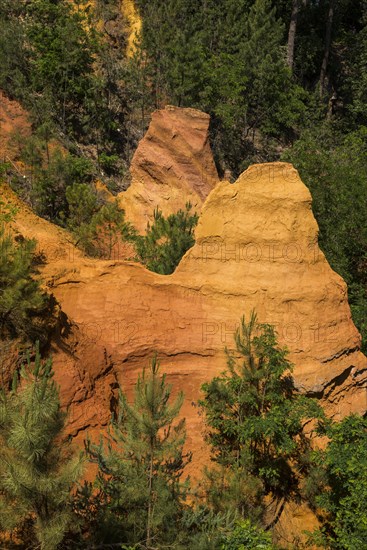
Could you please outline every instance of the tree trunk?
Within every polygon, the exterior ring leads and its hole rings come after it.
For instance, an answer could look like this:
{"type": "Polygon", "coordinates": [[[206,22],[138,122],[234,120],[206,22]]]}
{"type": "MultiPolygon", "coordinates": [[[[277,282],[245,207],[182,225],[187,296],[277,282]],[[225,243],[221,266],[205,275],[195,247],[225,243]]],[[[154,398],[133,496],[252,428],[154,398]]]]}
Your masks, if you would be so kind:
{"type": "Polygon", "coordinates": [[[331,41],[332,33],[332,29],[334,14],[335,4],[335,0],[329,0],[329,7],[326,28],[325,43],[324,54],[320,74],[320,98],[324,95],[325,90],[326,78],[327,71],[330,54],[331,41]]]}
{"type": "Polygon", "coordinates": [[[147,521],[146,538],[146,544],[148,549],[152,548],[151,547],[152,537],[151,531],[152,515],[153,504],[152,500],[153,494],[152,495],[153,473],[153,451],[151,451],[150,461],[149,478],[149,486],[148,509],[147,521]]]}
{"type": "Polygon", "coordinates": [[[291,17],[288,36],[287,51],[287,64],[291,70],[293,69],[294,57],[295,44],[296,32],[298,17],[300,6],[300,0],[293,0],[292,4],[292,8],[291,17]]]}

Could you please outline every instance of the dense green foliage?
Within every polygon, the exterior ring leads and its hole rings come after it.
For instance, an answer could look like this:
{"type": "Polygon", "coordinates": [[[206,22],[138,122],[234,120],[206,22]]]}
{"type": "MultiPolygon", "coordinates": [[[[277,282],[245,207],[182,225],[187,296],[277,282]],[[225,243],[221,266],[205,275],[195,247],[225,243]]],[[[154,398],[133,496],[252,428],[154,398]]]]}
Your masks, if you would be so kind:
{"type": "Polygon", "coordinates": [[[151,226],[148,224],[146,235],[142,236],[136,236],[135,241],[135,245],[138,259],[152,271],[162,274],[169,274],[173,273],[184,254],[194,245],[194,230],[197,224],[198,216],[190,213],[191,205],[188,203],[185,211],[181,210],[165,218],[160,210],[155,210],[154,215],[154,220],[151,226]]]}
{"type": "Polygon", "coordinates": [[[221,547],[221,550],[258,550],[262,549],[267,550],[273,550],[276,548],[272,545],[270,534],[264,532],[254,526],[247,520],[239,522],[238,523],[231,534],[227,536],[221,547]]]}
{"type": "Polygon", "coordinates": [[[194,106],[210,113],[212,117],[212,139],[218,159],[224,167],[230,168],[237,172],[254,153],[256,133],[261,131],[263,137],[285,135],[303,112],[302,102],[298,100],[299,92],[285,63],[282,43],[284,32],[284,26],[270,0],[259,0],[255,3],[245,0],[235,2],[231,0],[198,2],[194,5],[184,0],[163,2],[139,0],[138,4],[143,15],[142,48],[148,57],[149,82],[153,82],[154,105],[159,106],[169,101],[182,106],[194,106]]]}
{"type": "Polygon", "coordinates": [[[366,420],[355,415],[351,415],[338,423],[330,424],[326,430],[326,434],[330,440],[325,450],[315,452],[315,462],[319,468],[318,495],[315,502],[319,508],[323,527],[320,532],[315,533],[314,539],[324,547],[337,550],[355,550],[365,547],[367,542],[367,426],[366,420]]]}
{"type": "Polygon", "coordinates": [[[87,544],[123,544],[123,548],[145,549],[166,547],[172,545],[178,549],[193,548],[197,550],[228,550],[234,548],[265,549],[272,550],[271,536],[248,520],[241,520],[237,512],[224,507],[222,511],[213,510],[205,503],[189,504],[186,499],[190,492],[190,481],[181,479],[185,468],[192,456],[183,450],[186,437],[184,420],[176,421],[184,398],[181,391],[171,404],[171,386],[166,383],[165,375],[159,375],[159,365],[155,356],[148,371],[144,369],[135,386],[134,402],[129,404],[124,394],[120,393],[118,414],[112,423],[110,435],[107,441],[96,445],[87,442],[87,453],[91,461],[98,463],[98,473],[94,487],[88,484],[81,488],[76,499],[76,504],[79,515],[88,524],[87,544]]]}
{"type": "Polygon", "coordinates": [[[66,416],[60,407],[58,389],[53,379],[52,364],[50,360],[42,361],[37,348],[33,362],[28,355],[27,364],[21,368],[19,385],[15,375],[11,391],[1,388],[0,399],[0,523],[1,529],[12,532],[17,529],[24,529],[28,523],[34,533],[32,539],[36,538],[42,550],[51,550],[56,549],[71,525],[73,518],[70,490],[81,475],[82,458],[73,454],[62,437],[66,416]]]}
{"type": "Polygon", "coordinates": [[[76,243],[90,256],[110,259],[113,257],[119,258],[119,246],[123,241],[132,240],[135,236],[135,232],[131,225],[124,220],[124,211],[118,207],[116,202],[103,203],[99,201],[95,191],[91,187],[86,184],[75,184],[67,189],[66,196],[68,207],[69,215],[67,219],[67,226],[73,233],[76,239],[76,243]]]}
{"type": "Polygon", "coordinates": [[[363,111],[364,100],[363,85],[357,75],[362,68],[365,54],[364,5],[362,1],[345,0],[335,4],[333,20],[329,19],[330,0],[298,2],[298,12],[293,67],[287,66],[285,51],[291,20],[291,10],[296,1],[271,0],[208,0],[193,4],[185,1],[138,0],[143,20],[141,48],[145,55],[141,58],[150,86],[146,93],[148,99],[157,107],[169,101],[179,105],[198,107],[212,114],[212,139],[221,169],[229,168],[236,173],[253,160],[271,160],[277,157],[279,149],[290,144],[307,124],[307,119],[319,115],[322,119],[330,108],[328,101],[334,94],[337,99],[334,103],[340,114],[342,105],[348,106],[348,116],[363,111]],[[331,47],[327,45],[325,36],[329,21],[331,25],[331,47]],[[327,60],[324,76],[322,69],[326,54],[327,60]],[[321,78],[323,83],[320,97],[321,78]]]}
{"type": "Polygon", "coordinates": [[[0,27],[6,31],[1,33],[0,46],[0,85],[10,96],[20,98],[32,112],[37,126],[52,121],[68,137],[90,141],[91,137],[108,142],[111,138],[111,134],[115,135],[118,124],[124,120],[124,100],[117,112],[106,90],[106,85],[116,85],[116,78],[110,83],[111,76],[106,67],[108,57],[102,37],[95,29],[93,14],[85,1],[79,1],[77,9],[68,1],[37,0],[30,2],[19,0],[5,0],[1,3],[0,14],[0,27]]]}
{"type": "MultiPolygon", "coordinates": [[[[70,182],[68,178],[67,165],[74,162],[87,162],[92,165],[94,174],[98,173],[107,180],[124,177],[136,140],[135,129],[130,130],[128,98],[132,95],[126,79],[127,72],[124,51],[125,40],[122,27],[119,49],[111,41],[105,26],[97,32],[100,5],[97,1],[96,10],[92,10],[87,1],[80,0],[75,7],[70,1],[37,0],[30,2],[23,0],[3,0],[0,5],[0,87],[9,97],[18,99],[30,112],[36,138],[41,138],[46,150],[43,155],[29,160],[38,162],[37,173],[30,175],[30,180],[18,181],[17,189],[30,198],[38,213],[60,223],[59,216],[65,205],[65,188],[70,182]],[[49,159],[52,150],[48,145],[56,138],[70,154],[49,159]],[[51,196],[46,197],[48,189],[51,196]]],[[[114,20],[121,15],[117,2],[111,2],[111,10],[102,10],[107,20],[114,20]]],[[[77,177],[70,183],[81,183],[85,180],[77,177]]]]}
{"type": "MultiPolygon", "coordinates": [[[[66,194],[69,187],[73,184],[91,181],[91,164],[85,159],[69,154],[65,154],[60,150],[57,149],[48,155],[47,166],[43,164],[41,155],[39,155],[37,164],[33,165],[32,170],[32,188],[30,194],[31,203],[36,213],[45,218],[55,222],[62,223],[68,213],[67,208],[67,198],[66,194]]],[[[25,157],[27,150],[21,155],[25,157]]]]}

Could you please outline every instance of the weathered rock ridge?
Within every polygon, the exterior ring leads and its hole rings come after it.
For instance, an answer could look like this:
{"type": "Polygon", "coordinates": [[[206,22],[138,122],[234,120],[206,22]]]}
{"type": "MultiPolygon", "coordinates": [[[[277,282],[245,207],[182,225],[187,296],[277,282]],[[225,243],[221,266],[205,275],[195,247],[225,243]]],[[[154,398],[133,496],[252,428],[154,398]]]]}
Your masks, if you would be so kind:
{"type": "MultiPolygon", "coordinates": [[[[70,408],[70,431],[74,436],[90,428],[98,429],[108,421],[117,383],[129,391],[140,371],[156,350],[174,388],[184,390],[186,399],[183,411],[188,423],[188,445],[195,451],[194,458],[197,465],[206,452],[202,440],[202,423],[196,405],[202,383],[222,371],[225,365],[224,347],[232,345],[233,332],[242,314],[248,315],[254,307],[261,321],[275,324],[281,342],[289,347],[296,385],[303,391],[317,396],[330,414],[343,416],[352,411],[363,413],[366,409],[367,360],[360,351],[360,336],[351,319],[346,284],[329,266],[317,243],[318,229],[311,210],[311,197],[292,165],[277,163],[251,166],[235,183],[221,182],[210,194],[204,206],[196,234],[197,243],[183,258],[175,273],[170,276],[157,275],[134,263],[86,259],[69,241],[67,233],[38,218],[27,208],[19,208],[16,227],[24,236],[37,237],[39,250],[45,254],[48,263],[41,270],[48,289],[53,292],[71,323],[63,341],[54,345],[54,362],[64,401],[70,408]]],[[[8,190],[2,195],[12,201],[12,193],[8,190]]]]}
{"type": "Polygon", "coordinates": [[[164,110],[154,111],[148,131],[135,152],[130,169],[132,180],[131,186],[126,191],[119,194],[119,202],[126,214],[126,218],[141,232],[145,231],[148,221],[152,221],[155,208],[162,210],[165,216],[184,208],[187,202],[191,203],[194,211],[200,212],[202,205],[209,193],[219,181],[209,142],[209,115],[190,108],[184,109],[168,106],[164,110]]]}
{"type": "MultiPolygon", "coordinates": [[[[365,412],[366,408],[365,388],[367,361],[359,350],[360,337],[351,319],[345,283],[329,266],[317,243],[317,225],[312,214],[310,194],[292,167],[286,163],[252,166],[235,184],[220,183],[206,201],[196,233],[197,244],[186,254],[173,276],[160,276],[149,272],[139,265],[126,263],[75,261],[57,281],[53,272],[49,280],[55,294],[69,318],[82,328],[88,341],[106,353],[117,381],[124,387],[134,380],[139,369],[147,363],[154,350],[158,352],[164,368],[178,387],[185,389],[189,437],[195,447],[199,441],[201,421],[191,404],[198,400],[200,384],[221,371],[225,365],[223,347],[232,345],[233,331],[240,317],[255,308],[261,321],[276,324],[280,342],[288,346],[291,360],[295,365],[295,382],[302,390],[320,397],[330,413],[344,415],[351,411],[365,412]]],[[[56,265],[47,267],[54,271],[56,265]]]]}
{"type": "MultiPolygon", "coordinates": [[[[187,420],[187,447],[194,452],[191,473],[197,478],[203,463],[209,459],[203,436],[203,423],[197,406],[201,384],[221,372],[225,366],[224,346],[233,347],[233,333],[242,315],[256,309],[259,321],[276,325],[280,344],[288,346],[294,367],[295,383],[302,391],[319,398],[328,414],[342,417],[351,412],[366,412],[367,359],[360,351],[360,336],[352,321],[345,282],[330,267],[318,245],[318,227],[312,213],[310,193],[291,164],[277,163],[251,166],[235,183],[218,182],[207,138],[208,118],[195,111],[170,109],[153,115],[154,135],[143,140],[136,153],[132,167],[133,185],[120,199],[131,221],[142,230],[156,205],[167,214],[182,207],[188,198],[201,212],[194,247],[187,252],[174,274],[167,276],[155,274],[132,262],[88,259],[76,248],[67,232],[39,218],[4,185],[0,186],[1,197],[19,208],[12,228],[24,236],[38,239],[38,249],[47,262],[40,268],[44,284],[55,296],[68,320],[52,347],[56,377],[61,389],[62,402],[69,410],[68,432],[81,443],[88,433],[93,438],[106,426],[116,402],[116,390],[119,385],[130,394],[139,373],[156,351],[176,393],[181,388],[186,394],[182,414],[187,420]],[[171,126],[164,128],[168,118],[182,127],[176,138],[171,126]],[[184,126],[191,120],[195,127],[194,135],[185,137],[184,126]]],[[[304,520],[313,521],[306,509],[288,508],[282,513],[282,524],[289,541],[290,523],[298,534],[305,528],[304,520]]]]}

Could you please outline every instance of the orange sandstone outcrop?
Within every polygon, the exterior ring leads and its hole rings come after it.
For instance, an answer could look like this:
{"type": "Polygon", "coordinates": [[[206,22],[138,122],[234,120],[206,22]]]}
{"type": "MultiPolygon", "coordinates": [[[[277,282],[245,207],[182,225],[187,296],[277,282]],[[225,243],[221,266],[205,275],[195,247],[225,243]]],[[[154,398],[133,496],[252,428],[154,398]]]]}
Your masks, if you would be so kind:
{"type": "Polygon", "coordinates": [[[185,255],[173,276],[163,276],[149,272],[143,266],[129,262],[86,259],[69,241],[65,232],[38,218],[28,210],[19,211],[16,225],[23,235],[39,238],[39,247],[49,261],[41,270],[45,283],[58,300],[70,323],[69,335],[55,355],[55,364],[65,403],[71,406],[72,422],[69,429],[75,434],[89,426],[97,427],[106,423],[113,403],[116,383],[127,389],[131,387],[142,367],[147,364],[154,351],[158,352],[164,369],[177,390],[182,388],[186,395],[183,413],[188,421],[188,444],[195,450],[194,459],[198,463],[204,450],[202,438],[202,422],[196,405],[202,383],[222,371],[225,366],[224,347],[233,345],[233,332],[242,314],[248,315],[255,307],[260,321],[275,324],[281,344],[289,348],[296,384],[301,391],[317,396],[330,414],[342,416],[352,411],[363,413],[367,410],[366,395],[367,360],[360,351],[360,336],[352,322],[345,283],[329,266],[317,243],[318,228],[312,213],[310,194],[291,164],[277,163],[251,166],[234,185],[223,181],[210,194],[204,206],[196,233],[196,245],[185,255]]]}
{"type": "Polygon", "coordinates": [[[0,90],[0,161],[14,162],[19,155],[19,143],[23,140],[31,135],[31,126],[28,114],[20,105],[18,102],[10,99],[0,90]]]}
{"type": "Polygon", "coordinates": [[[148,221],[152,221],[155,207],[161,209],[166,216],[184,208],[187,202],[191,203],[194,211],[200,212],[202,205],[209,193],[219,181],[209,142],[209,115],[190,108],[184,109],[168,106],[164,109],[156,111],[152,114],[152,120],[145,136],[141,141],[133,157],[130,170],[132,178],[131,186],[126,191],[119,194],[120,206],[125,209],[126,217],[140,232],[144,232],[148,221]]]}
{"type": "MultiPolygon", "coordinates": [[[[255,307],[261,321],[275,325],[281,343],[290,349],[290,358],[295,365],[295,381],[300,390],[320,397],[332,413],[345,414],[351,410],[363,412],[367,406],[365,389],[367,360],[360,351],[360,336],[353,323],[347,299],[346,283],[330,267],[318,245],[318,227],[311,210],[311,195],[294,168],[286,162],[252,166],[232,185],[224,181],[212,192],[204,206],[196,233],[196,245],[188,252],[175,273],[175,281],[190,279],[190,288],[200,289],[201,294],[209,295],[211,300],[224,303],[228,320],[233,322],[242,311],[247,313],[255,307]]],[[[207,328],[208,339],[216,343],[220,323],[223,338],[227,341],[228,321],[217,316],[214,304],[210,311],[216,326],[207,328]]]]}
{"type": "MultiPolygon", "coordinates": [[[[138,374],[156,351],[175,391],[184,390],[185,398],[182,414],[187,419],[188,447],[194,452],[191,472],[197,478],[209,454],[203,439],[203,422],[197,405],[201,384],[221,372],[225,366],[224,346],[233,347],[233,332],[242,314],[248,316],[255,307],[260,321],[275,324],[280,344],[288,347],[294,367],[295,384],[303,392],[318,397],[328,413],[340,418],[352,411],[363,414],[366,410],[367,359],[360,351],[360,336],[352,321],[345,282],[330,267],[318,245],[318,228],[312,213],[310,193],[291,164],[274,163],[252,166],[233,184],[221,182],[210,193],[203,207],[196,233],[196,244],[184,257],[174,274],[166,276],[151,273],[140,265],[129,262],[92,260],[85,258],[64,240],[64,233],[44,221],[39,223],[39,239],[43,248],[47,248],[46,225],[52,240],[60,237],[60,254],[51,254],[41,272],[50,292],[54,293],[68,319],[68,324],[59,340],[54,342],[54,364],[64,403],[70,410],[69,432],[80,441],[89,433],[96,435],[105,426],[116,403],[116,389],[118,385],[130,394],[138,374]]],[[[19,212],[17,224],[24,236],[37,236],[38,229],[34,219],[19,212]]],[[[287,507],[283,513],[285,523],[298,514],[287,507]]]]}

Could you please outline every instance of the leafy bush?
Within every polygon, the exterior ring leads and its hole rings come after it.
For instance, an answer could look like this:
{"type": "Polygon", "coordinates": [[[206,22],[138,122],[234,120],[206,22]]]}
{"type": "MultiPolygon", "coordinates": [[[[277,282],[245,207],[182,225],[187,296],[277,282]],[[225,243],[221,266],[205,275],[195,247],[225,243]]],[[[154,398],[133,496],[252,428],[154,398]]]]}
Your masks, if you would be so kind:
{"type": "Polygon", "coordinates": [[[251,524],[252,523],[248,520],[238,522],[233,531],[233,532],[226,536],[221,547],[221,550],[275,550],[275,548],[271,542],[271,535],[251,524]]]}
{"type": "Polygon", "coordinates": [[[323,528],[313,537],[316,542],[328,548],[338,550],[356,550],[366,547],[367,537],[367,420],[356,415],[352,415],[345,418],[340,423],[331,423],[326,430],[326,434],[330,439],[326,449],[316,452],[316,461],[323,474],[322,480],[318,487],[319,494],[316,500],[318,507],[323,511],[322,516],[323,528]]]}
{"type": "Polygon", "coordinates": [[[238,515],[232,511],[228,511],[218,513],[207,507],[205,504],[201,503],[198,507],[190,506],[185,509],[180,522],[180,530],[178,534],[176,542],[178,550],[182,550],[186,548],[195,548],[195,550],[274,550],[276,547],[271,544],[271,536],[249,520],[240,519],[238,515]]]}
{"type": "Polygon", "coordinates": [[[37,214],[51,221],[62,225],[68,215],[66,193],[68,187],[74,184],[87,183],[91,182],[94,172],[93,164],[90,160],[67,152],[59,146],[50,145],[51,135],[47,135],[48,129],[45,124],[37,133],[26,139],[15,136],[15,140],[19,142],[20,158],[24,165],[23,172],[26,177],[15,180],[12,186],[22,199],[30,203],[37,214]]]}

